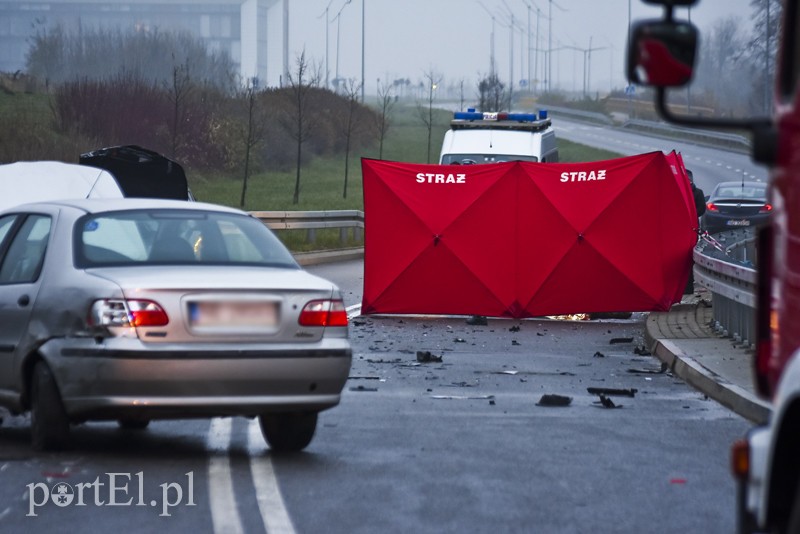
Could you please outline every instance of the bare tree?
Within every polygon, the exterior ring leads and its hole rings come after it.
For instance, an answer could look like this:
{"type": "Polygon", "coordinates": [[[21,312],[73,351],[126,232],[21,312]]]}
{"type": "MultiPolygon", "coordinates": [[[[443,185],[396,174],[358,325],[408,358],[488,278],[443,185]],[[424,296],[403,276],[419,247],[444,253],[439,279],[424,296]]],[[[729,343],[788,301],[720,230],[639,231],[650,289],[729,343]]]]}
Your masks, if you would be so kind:
{"type": "Polygon", "coordinates": [[[390,126],[390,120],[396,101],[394,96],[391,91],[391,86],[382,86],[378,84],[378,103],[379,111],[375,116],[376,128],[379,140],[379,159],[383,160],[383,150],[384,142],[390,126]]]}
{"type": "Polygon", "coordinates": [[[361,83],[356,84],[355,80],[350,79],[345,81],[342,87],[344,96],[346,100],[346,105],[340,126],[342,135],[345,139],[345,166],[344,179],[343,198],[347,198],[348,179],[349,169],[349,158],[353,136],[363,125],[359,123],[357,115],[360,105],[359,101],[360,99],[361,83]]]}
{"type": "Polygon", "coordinates": [[[175,160],[178,156],[178,151],[181,141],[182,130],[181,126],[185,118],[187,105],[187,101],[191,96],[193,89],[193,85],[189,73],[189,65],[187,63],[173,65],[172,77],[168,89],[168,96],[170,105],[172,109],[172,120],[170,124],[171,152],[171,157],[175,160]]]}
{"type": "Polygon", "coordinates": [[[242,209],[245,205],[250,169],[251,152],[263,141],[266,135],[266,124],[259,103],[261,92],[258,88],[257,79],[254,78],[244,91],[242,96],[246,106],[246,119],[242,129],[242,140],[245,148],[244,169],[244,174],[240,202],[242,209]]]}
{"type": "Polygon", "coordinates": [[[754,23],[753,36],[749,44],[749,51],[751,58],[754,87],[754,100],[760,103],[756,110],[769,115],[772,106],[772,91],[778,46],[780,41],[782,16],[782,2],[778,0],[750,0],[753,11],[752,19],[754,23]]]}
{"type": "Polygon", "coordinates": [[[478,88],[479,106],[481,111],[500,111],[507,107],[509,103],[509,96],[505,89],[505,85],[500,80],[496,72],[492,70],[489,75],[484,76],[478,83],[478,88]]]}
{"type": "Polygon", "coordinates": [[[293,204],[299,204],[302,154],[303,144],[312,137],[316,120],[310,109],[312,90],[318,87],[321,79],[319,68],[315,72],[303,51],[296,61],[295,70],[288,73],[285,93],[291,104],[279,120],[281,124],[296,144],[296,177],[293,198],[293,204]]]}
{"type": "Polygon", "coordinates": [[[420,118],[427,130],[427,163],[430,163],[431,143],[433,124],[433,104],[435,100],[436,90],[441,82],[442,76],[431,69],[424,73],[423,89],[426,84],[428,90],[427,101],[427,105],[425,106],[418,102],[417,105],[417,111],[420,118]]]}

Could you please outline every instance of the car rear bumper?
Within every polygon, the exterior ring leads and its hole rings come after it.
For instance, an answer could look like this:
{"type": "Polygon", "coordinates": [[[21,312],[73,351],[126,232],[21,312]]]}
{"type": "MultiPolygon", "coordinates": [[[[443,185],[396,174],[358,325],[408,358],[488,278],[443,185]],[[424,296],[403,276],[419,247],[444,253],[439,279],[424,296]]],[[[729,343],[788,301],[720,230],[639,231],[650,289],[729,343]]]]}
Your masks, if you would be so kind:
{"type": "Polygon", "coordinates": [[[347,339],[326,339],[312,344],[275,346],[241,345],[232,350],[231,345],[194,347],[185,345],[171,346],[160,344],[154,349],[134,339],[111,339],[99,344],[90,339],[61,339],[48,342],[40,351],[53,371],[68,415],[75,419],[114,419],[124,417],[178,417],[232,415],[255,415],[271,411],[319,411],[336,405],[348,376],[352,357],[347,339]]]}

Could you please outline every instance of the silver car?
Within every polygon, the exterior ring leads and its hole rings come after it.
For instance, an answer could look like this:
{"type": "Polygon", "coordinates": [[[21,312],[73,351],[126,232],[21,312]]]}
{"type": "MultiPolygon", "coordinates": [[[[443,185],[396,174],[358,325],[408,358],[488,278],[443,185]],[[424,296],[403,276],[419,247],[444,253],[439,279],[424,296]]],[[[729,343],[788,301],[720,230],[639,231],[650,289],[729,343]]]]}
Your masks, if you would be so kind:
{"type": "Polygon", "coordinates": [[[264,437],[274,450],[299,450],[311,443],[319,412],[338,404],[351,364],[347,314],[337,286],[302,270],[279,240],[259,221],[237,210],[207,204],[145,199],[63,201],[29,204],[0,212],[0,404],[14,413],[31,412],[32,444],[41,451],[68,446],[70,424],[91,420],[116,420],[125,428],[144,428],[151,419],[224,416],[258,417],[264,437]]]}

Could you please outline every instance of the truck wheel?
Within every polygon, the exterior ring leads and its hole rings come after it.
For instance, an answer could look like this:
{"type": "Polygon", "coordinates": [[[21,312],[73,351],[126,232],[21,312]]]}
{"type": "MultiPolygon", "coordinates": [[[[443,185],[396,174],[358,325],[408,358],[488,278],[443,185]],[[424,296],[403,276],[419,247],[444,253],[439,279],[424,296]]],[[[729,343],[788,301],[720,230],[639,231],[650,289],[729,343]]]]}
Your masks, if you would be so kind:
{"type": "Polygon", "coordinates": [[[746,507],[746,483],[740,480],[737,484],[737,534],[752,534],[757,531],[756,520],[752,513],[749,512],[746,507]]]}
{"type": "Polygon", "coordinates": [[[65,449],[68,445],[70,428],[69,421],[60,396],[57,385],[50,369],[44,361],[39,361],[34,367],[31,386],[31,430],[32,446],[34,450],[43,451],[52,451],[65,449]]]}
{"type": "Polygon", "coordinates": [[[314,435],[318,417],[316,412],[299,413],[264,414],[258,417],[262,434],[272,450],[279,452],[297,452],[308,446],[314,435]]]}
{"type": "Polygon", "coordinates": [[[795,491],[793,503],[790,513],[787,527],[783,532],[787,534],[795,534],[800,532],[800,481],[798,481],[798,485],[795,491]]]}

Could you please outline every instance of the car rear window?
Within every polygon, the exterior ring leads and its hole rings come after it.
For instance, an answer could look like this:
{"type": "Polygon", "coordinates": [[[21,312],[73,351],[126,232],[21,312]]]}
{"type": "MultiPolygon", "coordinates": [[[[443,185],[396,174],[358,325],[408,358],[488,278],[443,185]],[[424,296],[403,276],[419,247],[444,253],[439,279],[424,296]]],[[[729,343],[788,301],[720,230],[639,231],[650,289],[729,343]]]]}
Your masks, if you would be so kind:
{"type": "Polygon", "coordinates": [[[738,186],[732,186],[720,187],[716,192],[714,196],[718,198],[732,198],[755,199],[766,199],[766,187],[742,186],[736,185],[738,186]]]}
{"type": "Polygon", "coordinates": [[[75,228],[75,263],[80,268],[111,266],[192,264],[245,265],[298,268],[291,254],[272,232],[256,219],[243,215],[210,211],[162,209],[158,210],[136,210],[91,214],[78,219],[75,228]]]}

